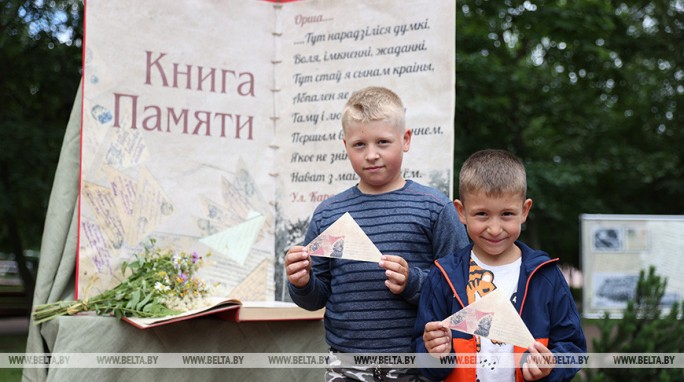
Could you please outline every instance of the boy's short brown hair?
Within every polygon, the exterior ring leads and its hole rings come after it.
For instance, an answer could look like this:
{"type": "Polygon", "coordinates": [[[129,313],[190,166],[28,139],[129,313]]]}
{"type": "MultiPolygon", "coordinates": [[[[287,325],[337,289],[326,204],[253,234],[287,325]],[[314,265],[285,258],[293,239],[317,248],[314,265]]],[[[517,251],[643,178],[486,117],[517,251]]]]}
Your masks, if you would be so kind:
{"type": "Polygon", "coordinates": [[[405,127],[405,111],[403,103],[398,95],[389,89],[382,87],[367,87],[353,92],[343,109],[342,116],[342,124],[344,131],[353,122],[358,122],[365,123],[373,121],[386,121],[404,131],[405,127]]]}
{"type": "Polygon", "coordinates": [[[518,194],[525,200],[527,188],[525,167],[518,157],[507,151],[503,150],[486,149],[474,153],[465,161],[460,171],[459,180],[459,198],[463,201],[468,194],[472,195],[483,193],[489,197],[498,197],[507,194],[518,194]]]}

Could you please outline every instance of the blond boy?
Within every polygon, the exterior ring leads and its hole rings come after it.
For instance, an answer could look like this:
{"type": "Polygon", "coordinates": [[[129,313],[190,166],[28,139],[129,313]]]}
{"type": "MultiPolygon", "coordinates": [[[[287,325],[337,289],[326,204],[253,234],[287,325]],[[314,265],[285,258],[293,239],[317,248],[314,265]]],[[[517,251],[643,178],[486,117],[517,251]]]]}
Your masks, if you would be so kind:
{"type": "MultiPolygon", "coordinates": [[[[409,151],[412,131],[406,128],[404,105],[395,93],[383,87],[368,87],[353,93],[343,109],[342,118],[345,148],[353,169],[359,177],[358,184],[322,202],[313,214],[304,242],[308,243],[348,211],[384,256],[379,264],[338,259],[310,257],[303,245],[289,248],[285,263],[290,295],[299,306],[312,310],[326,307],[325,321],[326,339],[333,353],[412,353],[412,330],[423,282],[434,260],[468,244],[465,231],[450,200],[442,192],[402,178],[403,153],[409,151]]],[[[331,368],[326,373],[326,380],[375,380],[385,378],[418,378],[416,369],[382,369],[375,367],[363,369],[331,368]]]]}

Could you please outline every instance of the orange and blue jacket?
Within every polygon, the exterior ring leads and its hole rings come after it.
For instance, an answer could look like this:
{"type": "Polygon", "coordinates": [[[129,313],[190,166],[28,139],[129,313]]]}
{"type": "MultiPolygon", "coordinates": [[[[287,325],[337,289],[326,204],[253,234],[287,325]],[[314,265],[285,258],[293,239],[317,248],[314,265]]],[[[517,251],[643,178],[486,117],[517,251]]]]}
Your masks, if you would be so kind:
{"type": "MultiPolygon", "coordinates": [[[[554,353],[569,353],[582,354],[586,353],[586,340],[581,327],[579,314],[569,288],[556,263],[559,259],[551,259],[545,252],[533,249],[517,240],[516,245],[522,250],[522,258],[515,307],[535,339],[545,345],[554,353]]],[[[426,323],[433,321],[441,321],[460,310],[468,304],[466,289],[469,278],[469,267],[472,244],[457,253],[438,259],[423,285],[414,332],[414,344],[417,353],[427,353],[422,337],[426,323]]],[[[421,368],[421,372],[432,380],[476,381],[476,368],[458,367],[454,368],[421,368]]],[[[452,330],[452,353],[476,354],[476,338],[472,335],[452,330]]],[[[557,367],[542,381],[570,381],[579,369],[557,367]]],[[[516,382],[524,381],[520,367],[516,371],[516,382]]],[[[515,352],[522,354],[527,349],[515,347],[515,352]]]]}

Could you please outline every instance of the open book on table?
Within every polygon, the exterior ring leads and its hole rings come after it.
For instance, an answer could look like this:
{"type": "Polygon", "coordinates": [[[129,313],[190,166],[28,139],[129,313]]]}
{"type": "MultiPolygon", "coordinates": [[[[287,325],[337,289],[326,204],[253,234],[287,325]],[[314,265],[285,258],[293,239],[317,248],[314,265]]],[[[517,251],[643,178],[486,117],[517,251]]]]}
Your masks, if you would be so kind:
{"type": "Polygon", "coordinates": [[[238,322],[263,321],[311,320],[319,320],[323,318],[325,309],[310,311],[301,308],[290,302],[273,301],[255,302],[249,302],[243,303],[234,299],[227,299],[213,298],[210,305],[206,307],[192,310],[178,315],[158,318],[147,318],[123,317],[122,320],[140,329],[146,329],[174,323],[200,317],[211,316],[226,320],[238,322]]]}

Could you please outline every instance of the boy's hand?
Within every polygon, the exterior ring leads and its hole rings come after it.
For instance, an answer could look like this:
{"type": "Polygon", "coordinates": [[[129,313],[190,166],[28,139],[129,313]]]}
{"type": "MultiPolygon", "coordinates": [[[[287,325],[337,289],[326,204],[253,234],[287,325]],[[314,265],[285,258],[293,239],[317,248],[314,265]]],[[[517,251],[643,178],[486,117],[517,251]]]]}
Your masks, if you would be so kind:
{"type": "Polygon", "coordinates": [[[440,357],[449,354],[451,351],[452,334],[450,329],[444,327],[440,321],[436,321],[426,323],[423,335],[423,340],[428,353],[435,357],[440,357]]]}
{"type": "Polygon", "coordinates": [[[285,257],[285,269],[290,283],[299,288],[301,288],[307,285],[310,279],[310,275],[311,263],[309,254],[304,246],[293,246],[288,251],[285,257]]]}
{"type": "Polygon", "coordinates": [[[549,375],[555,366],[555,362],[551,351],[545,346],[539,342],[536,342],[528,348],[529,355],[522,367],[523,378],[527,381],[536,381],[549,375]]]}
{"type": "Polygon", "coordinates": [[[393,294],[400,294],[405,288],[409,274],[409,269],[406,260],[399,256],[389,255],[383,255],[379,263],[380,267],[386,269],[386,275],[388,279],[384,283],[393,294]]]}

